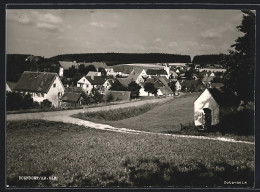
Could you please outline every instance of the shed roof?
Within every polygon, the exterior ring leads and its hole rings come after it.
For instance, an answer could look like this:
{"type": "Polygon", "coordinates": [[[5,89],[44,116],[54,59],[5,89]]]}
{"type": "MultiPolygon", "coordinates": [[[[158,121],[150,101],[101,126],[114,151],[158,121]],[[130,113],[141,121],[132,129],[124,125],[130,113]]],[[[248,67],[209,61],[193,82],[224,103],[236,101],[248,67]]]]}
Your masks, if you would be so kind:
{"type": "Polygon", "coordinates": [[[85,76],[85,77],[91,84],[92,85],[103,85],[105,83],[106,79],[105,79],[101,76],[91,76],[93,77],[89,76],[85,76]]]}
{"type": "Polygon", "coordinates": [[[56,77],[58,77],[57,73],[44,72],[40,72],[24,71],[16,85],[14,89],[14,90],[21,91],[27,91],[36,92],[47,93],[49,90],[56,77]]]}
{"type": "Polygon", "coordinates": [[[77,103],[82,95],[80,94],[82,93],[69,92],[65,92],[61,99],[62,101],[66,102],[70,102],[77,103]]]}
{"type": "Polygon", "coordinates": [[[91,71],[90,70],[86,76],[101,76],[101,72],[91,71]]]}

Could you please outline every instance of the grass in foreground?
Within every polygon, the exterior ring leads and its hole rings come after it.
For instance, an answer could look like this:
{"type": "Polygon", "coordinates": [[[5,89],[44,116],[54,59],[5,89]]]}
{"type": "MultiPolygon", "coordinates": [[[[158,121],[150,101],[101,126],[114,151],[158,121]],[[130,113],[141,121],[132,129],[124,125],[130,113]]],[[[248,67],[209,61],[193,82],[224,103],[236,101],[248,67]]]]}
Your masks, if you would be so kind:
{"type": "Polygon", "coordinates": [[[7,184],[10,186],[45,186],[55,187],[72,186],[76,187],[87,186],[198,186],[248,187],[253,185],[254,165],[254,146],[249,144],[221,142],[221,141],[202,140],[182,138],[176,138],[169,136],[126,134],[89,129],[85,127],[69,124],[36,120],[32,121],[19,121],[7,122],[6,163],[7,184]],[[17,178],[24,175],[39,176],[55,176],[59,180],[49,181],[22,181],[17,178]],[[224,181],[243,181],[247,183],[242,185],[224,185],[224,181]]]}

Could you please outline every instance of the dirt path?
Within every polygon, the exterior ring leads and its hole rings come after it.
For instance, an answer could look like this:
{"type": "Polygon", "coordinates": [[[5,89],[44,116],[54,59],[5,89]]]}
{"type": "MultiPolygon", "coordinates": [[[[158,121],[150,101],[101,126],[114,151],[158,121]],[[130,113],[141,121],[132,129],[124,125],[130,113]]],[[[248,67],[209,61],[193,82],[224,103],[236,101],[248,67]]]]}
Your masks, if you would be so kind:
{"type": "Polygon", "coordinates": [[[164,103],[174,98],[172,97],[166,97],[168,98],[153,99],[147,100],[137,101],[126,103],[119,104],[115,105],[103,106],[98,107],[81,109],[71,110],[58,111],[46,112],[30,113],[12,114],[8,114],[6,115],[6,119],[7,121],[16,120],[21,120],[40,119],[45,119],[49,117],[54,118],[52,117],[56,117],[58,118],[62,116],[63,117],[67,117],[84,111],[85,112],[92,112],[109,110],[114,109],[131,107],[132,106],[140,106],[145,104],[160,103],[164,103]]]}
{"type": "MultiPolygon", "coordinates": [[[[66,123],[70,123],[84,126],[96,129],[123,133],[140,134],[146,134],[161,135],[173,137],[186,138],[198,139],[211,140],[236,143],[254,144],[253,142],[241,141],[237,141],[233,139],[231,139],[220,137],[215,138],[211,137],[200,136],[186,135],[168,134],[151,132],[134,130],[125,128],[117,128],[109,125],[96,123],[71,117],[70,116],[84,111],[82,108],[77,110],[60,111],[48,112],[33,113],[15,114],[8,114],[6,119],[9,121],[16,120],[42,119],[44,120],[62,122],[66,123]]],[[[150,103],[164,103],[172,99],[172,97],[168,97],[168,98],[148,100],[144,101],[139,101],[132,103],[127,103],[116,105],[107,106],[92,108],[85,108],[84,112],[94,112],[104,110],[109,110],[113,109],[124,108],[134,106],[138,106],[150,103]]]]}

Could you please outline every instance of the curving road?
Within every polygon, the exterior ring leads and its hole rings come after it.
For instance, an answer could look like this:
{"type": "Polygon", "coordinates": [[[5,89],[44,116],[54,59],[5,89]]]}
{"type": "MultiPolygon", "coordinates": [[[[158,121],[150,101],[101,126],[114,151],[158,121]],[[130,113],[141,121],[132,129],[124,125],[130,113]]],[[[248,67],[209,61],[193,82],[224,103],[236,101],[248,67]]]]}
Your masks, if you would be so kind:
{"type": "MultiPolygon", "coordinates": [[[[237,141],[237,140],[220,137],[215,138],[211,137],[202,136],[184,135],[170,134],[141,131],[124,128],[119,128],[113,127],[109,125],[96,123],[71,117],[71,115],[79,113],[83,111],[83,109],[78,109],[76,110],[68,110],[62,111],[44,112],[34,113],[12,114],[8,114],[6,117],[7,121],[19,120],[40,119],[44,120],[61,122],[74,124],[81,125],[92,128],[116,132],[136,134],[153,134],[169,136],[174,137],[187,138],[198,139],[211,140],[236,143],[254,144],[254,142],[241,141],[237,141]]],[[[174,98],[172,97],[167,97],[167,98],[147,100],[120,104],[116,105],[105,106],[92,108],[85,108],[84,112],[94,112],[104,110],[108,110],[121,108],[125,108],[133,106],[139,106],[150,103],[164,103],[174,98]]]]}

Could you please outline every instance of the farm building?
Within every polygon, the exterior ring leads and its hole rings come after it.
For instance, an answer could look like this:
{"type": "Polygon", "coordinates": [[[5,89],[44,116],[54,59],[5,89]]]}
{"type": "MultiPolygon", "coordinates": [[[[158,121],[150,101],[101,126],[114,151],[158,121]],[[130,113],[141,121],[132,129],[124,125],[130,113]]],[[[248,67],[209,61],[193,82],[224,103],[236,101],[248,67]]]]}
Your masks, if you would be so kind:
{"type": "Polygon", "coordinates": [[[6,84],[6,92],[13,92],[14,86],[15,88],[16,83],[10,82],[7,81],[6,84]]]}
{"type": "Polygon", "coordinates": [[[65,89],[57,73],[44,72],[40,72],[24,71],[16,85],[14,89],[14,91],[18,92],[22,94],[29,94],[31,95],[33,100],[38,102],[42,102],[43,100],[47,99],[52,102],[52,106],[58,107],[59,105],[59,100],[60,98],[63,94],[65,89]]]}
{"type": "Polygon", "coordinates": [[[113,91],[109,90],[105,93],[104,98],[107,102],[107,100],[114,101],[129,101],[130,99],[131,92],[129,91],[113,91]]]}
{"type": "Polygon", "coordinates": [[[63,96],[61,98],[61,107],[73,107],[80,106],[82,103],[83,98],[81,93],[71,92],[65,92],[63,96]]]}
{"type": "Polygon", "coordinates": [[[213,125],[215,125],[219,123],[220,119],[220,108],[222,107],[223,101],[223,94],[220,90],[215,88],[211,89],[212,88],[208,88],[204,90],[204,91],[196,100],[194,103],[194,122],[196,126],[202,126],[203,128],[207,128],[213,125]]]}

